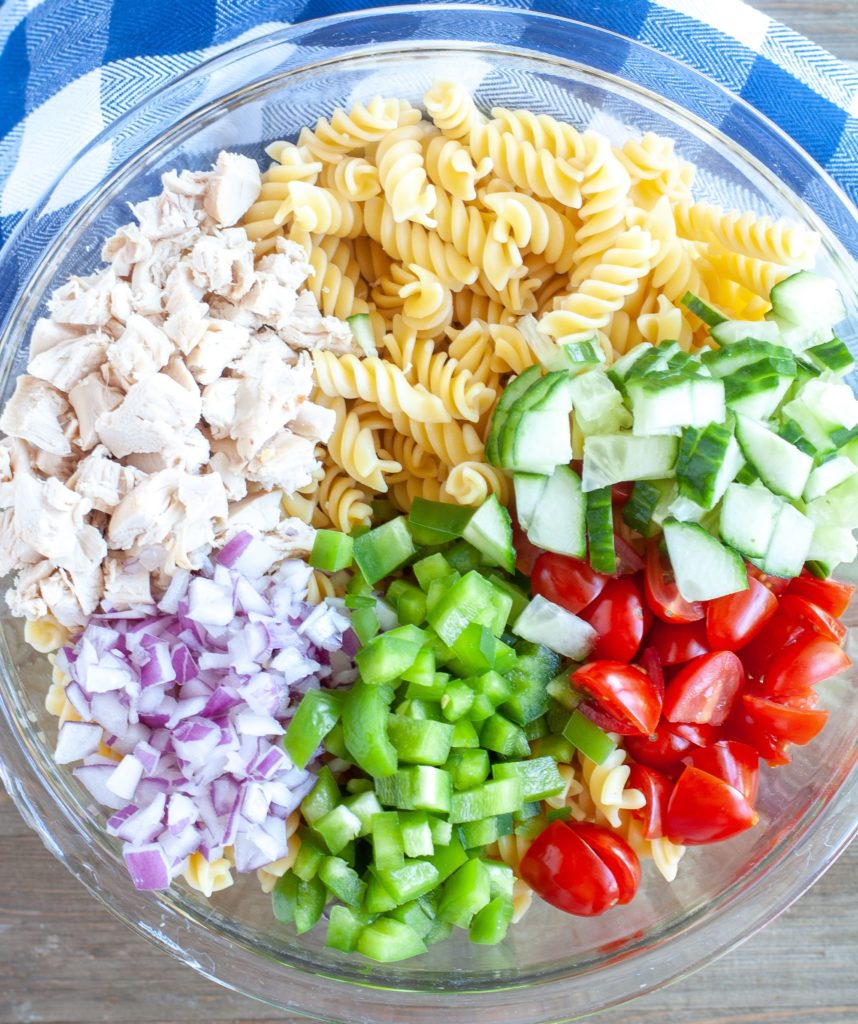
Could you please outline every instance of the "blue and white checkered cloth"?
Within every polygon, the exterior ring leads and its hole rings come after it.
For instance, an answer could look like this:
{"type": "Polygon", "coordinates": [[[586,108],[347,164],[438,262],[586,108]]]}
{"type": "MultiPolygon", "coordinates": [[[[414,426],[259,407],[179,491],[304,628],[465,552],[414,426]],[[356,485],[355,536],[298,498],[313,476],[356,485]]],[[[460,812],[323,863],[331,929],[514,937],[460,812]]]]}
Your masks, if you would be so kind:
{"type": "MultiPolygon", "coordinates": [[[[0,242],[52,181],[59,156],[75,153],[146,93],[227,47],[297,21],[386,4],[365,0],[124,0],[0,0],[0,242]]],[[[504,0],[501,6],[533,9],[598,25],[649,45],[704,73],[750,103],[792,136],[858,203],[858,73],[800,35],[738,0],[504,0]]]]}

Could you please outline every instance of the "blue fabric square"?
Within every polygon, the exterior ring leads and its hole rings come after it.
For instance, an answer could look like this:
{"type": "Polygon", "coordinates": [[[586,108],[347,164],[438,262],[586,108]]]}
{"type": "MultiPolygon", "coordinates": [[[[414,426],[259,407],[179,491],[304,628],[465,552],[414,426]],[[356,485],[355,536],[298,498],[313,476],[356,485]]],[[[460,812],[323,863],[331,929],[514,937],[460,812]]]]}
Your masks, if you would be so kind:
{"type": "Polygon", "coordinates": [[[740,95],[776,123],[820,163],[825,164],[836,150],[847,120],[846,111],[830,103],[809,87],[798,81],[783,68],[764,57],[758,55],[740,95]]]}
{"type": "Polygon", "coordinates": [[[107,62],[131,56],[148,56],[202,49],[210,45],[215,32],[216,22],[216,0],[196,0],[192,3],[173,0],[147,0],[141,4],[128,0],[120,0],[112,8],[109,39],[104,59],[107,62]]]}
{"type": "Polygon", "coordinates": [[[26,32],[27,21],[22,20],[11,33],[0,55],[0,66],[2,73],[3,88],[0,92],[0,138],[5,135],[24,117],[26,92],[30,65],[27,53],[26,32]]]}

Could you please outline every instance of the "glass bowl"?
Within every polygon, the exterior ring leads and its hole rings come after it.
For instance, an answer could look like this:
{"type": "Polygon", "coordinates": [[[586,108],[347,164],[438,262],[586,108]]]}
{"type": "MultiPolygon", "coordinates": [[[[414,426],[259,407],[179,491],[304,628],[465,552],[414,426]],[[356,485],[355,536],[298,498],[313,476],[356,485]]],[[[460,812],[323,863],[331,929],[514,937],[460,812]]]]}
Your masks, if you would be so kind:
{"type": "MultiPolygon", "coordinates": [[[[323,928],[299,939],[272,919],[268,900],[251,877],[208,901],[182,884],[161,895],[133,891],[115,841],[105,835],[103,815],[67,770],[51,761],[56,725],[42,707],[49,682],[49,663],[24,645],[19,622],[3,622],[0,674],[0,766],[4,782],[22,814],[60,861],[114,914],[210,979],[281,1008],[333,1021],[432,1023],[439,1018],[525,1024],[568,1020],[621,1002],[687,973],[729,949],[775,917],[828,867],[858,828],[857,769],[858,703],[849,699],[857,673],[824,686],[824,702],[834,712],[820,740],[796,750],[792,767],[767,774],[762,786],[759,826],[733,841],[688,853],[672,886],[650,872],[636,901],[596,919],[575,919],[538,903],[498,948],[471,946],[463,933],[414,961],[378,967],[325,949],[323,928]]],[[[336,107],[381,93],[418,100],[436,78],[455,78],[474,91],[483,108],[500,105],[553,113],[581,127],[592,125],[617,140],[649,129],[676,139],[678,153],[698,165],[698,197],[805,222],[822,234],[821,270],[838,279],[853,326],[843,336],[856,348],[858,224],[854,210],[832,181],[788,137],[744,102],[670,58],[610,32],[550,16],[486,7],[414,6],[339,16],[291,27],[238,46],[152,93],[73,159],[0,255],[0,312],[5,313],[0,354],[0,388],[7,397],[25,361],[29,327],[52,288],[73,273],[88,273],[98,263],[101,240],[129,219],[127,203],[159,192],[158,175],[173,167],[205,168],[223,146],[262,158],[262,144],[294,133],[336,107]]]]}

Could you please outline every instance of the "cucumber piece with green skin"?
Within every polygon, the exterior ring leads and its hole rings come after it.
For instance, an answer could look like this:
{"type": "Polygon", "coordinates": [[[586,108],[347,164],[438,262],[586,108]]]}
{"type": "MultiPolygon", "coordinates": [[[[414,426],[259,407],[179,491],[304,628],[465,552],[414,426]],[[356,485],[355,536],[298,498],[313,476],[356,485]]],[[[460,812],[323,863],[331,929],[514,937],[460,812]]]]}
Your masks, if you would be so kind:
{"type": "Polygon", "coordinates": [[[635,363],[647,353],[655,347],[647,342],[641,342],[625,353],[611,365],[608,374],[614,382],[624,380],[635,363]]]}
{"type": "Polygon", "coordinates": [[[511,471],[550,472],[553,467],[571,461],[571,430],[569,419],[572,403],[570,393],[570,378],[567,372],[554,372],[536,381],[512,404],[498,438],[499,465],[511,471]]]}
{"type": "Polygon", "coordinates": [[[627,384],[653,373],[666,372],[669,356],[656,347],[645,353],[635,362],[626,374],[624,380],[627,384]]]}
{"type": "Polygon", "coordinates": [[[683,433],[677,458],[676,473],[680,496],[700,506],[701,512],[712,508],[720,499],[727,487],[742,467],[744,460],[731,430],[726,426],[713,422],[702,428],[694,427],[687,428],[683,433]]]}
{"type": "Polygon", "coordinates": [[[824,494],[806,504],[805,512],[817,525],[853,528],[858,527],[858,470],[824,494]]]}
{"type": "Polygon", "coordinates": [[[526,531],[530,525],[535,511],[544,493],[549,478],[545,475],[518,473],[513,478],[517,519],[521,527],[526,531]]]}
{"type": "Polygon", "coordinates": [[[485,448],[486,460],[493,465],[499,465],[499,439],[509,411],[517,400],[526,392],[533,383],[541,377],[541,368],[537,366],[532,366],[523,371],[523,373],[509,381],[503,389],[493,412],[485,448]]]}
{"type": "Polygon", "coordinates": [[[752,321],[730,320],[711,327],[710,334],[721,346],[732,346],[750,341],[781,347],[781,335],[777,324],[769,321],[752,321]]]}
{"type": "Polygon", "coordinates": [[[716,377],[724,378],[765,358],[769,359],[774,370],[788,376],[795,376],[796,370],[795,358],[788,348],[751,339],[738,342],[730,347],[704,352],[702,358],[704,363],[716,377]]]}
{"type": "Polygon", "coordinates": [[[759,422],[741,414],[736,415],[736,437],[746,459],[753,466],[762,482],[774,493],[795,500],[801,497],[813,467],[813,459],[795,446],[764,426],[759,422]]]}
{"type": "Polygon", "coordinates": [[[587,493],[586,498],[586,523],[589,561],[592,568],[598,572],[610,575],[616,572],[617,564],[614,536],[611,488],[606,487],[587,493]]]}
{"type": "Polygon", "coordinates": [[[720,517],[720,533],[723,540],[733,548],[750,558],[763,558],[771,541],[775,522],[779,514],[781,501],[763,486],[732,483],[728,486],[722,501],[720,517]]]}
{"type": "MultiPolygon", "coordinates": [[[[817,379],[813,379],[806,382],[797,400],[807,408],[822,430],[830,437],[844,428],[850,430],[858,424],[858,401],[848,384],[817,379]]],[[[784,412],[791,416],[789,408],[785,407],[784,412]]]]}
{"type": "Polygon", "coordinates": [[[814,458],[819,454],[815,446],[808,440],[799,426],[795,421],[787,417],[782,420],[778,433],[780,437],[794,445],[800,450],[814,458]]]}
{"type": "Polygon", "coordinates": [[[374,357],[378,354],[371,320],[369,314],[361,313],[347,317],[347,322],[356,341],[366,357],[374,357]]]}
{"type": "Polygon", "coordinates": [[[836,337],[832,337],[830,340],[806,349],[804,353],[804,358],[809,359],[819,370],[832,372],[844,376],[852,372],[855,368],[855,360],[847,346],[836,337]]]}
{"type": "Polygon", "coordinates": [[[545,489],[535,510],[527,531],[528,538],[532,544],[545,550],[582,559],[586,555],[585,504],[580,478],[569,466],[557,466],[547,482],[545,489]]]}
{"type": "Polygon", "coordinates": [[[515,567],[515,553],[513,545],[511,519],[509,513],[500,503],[496,495],[491,495],[476,511],[470,519],[462,534],[463,539],[469,543],[494,563],[512,573],[515,567]]]}
{"type": "Polygon", "coordinates": [[[832,331],[830,327],[825,325],[819,326],[804,324],[796,324],[770,311],[766,315],[765,320],[774,324],[779,328],[781,343],[800,357],[808,348],[825,343],[832,338],[832,331]]]}
{"type": "Polygon", "coordinates": [[[700,373],[704,370],[704,365],[696,355],[688,352],[681,351],[670,357],[668,363],[667,370],[673,372],[700,373]]]}
{"type": "Polygon", "coordinates": [[[513,625],[513,631],[524,639],[536,644],[542,644],[562,656],[578,661],[583,661],[590,653],[597,639],[597,633],[589,623],[537,594],[532,600],[513,625]]]}
{"type": "Polygon", "coordinates": [[[669,436],[639,437],[628,434],[593,435],[585,439],[582,484],[585,492],[626,481],[667,479],[674,476],[679,444],[678,438],[669,436]]]}
{"type": "Polygon", "coordinates": [[[797,325],[808,326],[818,329],[824,325],[831,327],[846,318],[846,310],[835,281],[810,271],[799,271],[772,288],[770,298],[774,315],[797,325]]]}
{"type": "Polygon", "coordinates": [[[772,534],[766,553],[762,558],[752,558],[751,561],[768,574],[782,577],[791,578],[799,575],[808,556],[814,530],[813,522],[785,500],[781,503],[778,515],[773,527],[772,534]]]}
{"type": "Polygon", "coordinates": [[[852,530],[846,527],[824,526],[817,525],[814,530],[807,556],[807,566],[810,572],[822,578],[826,578],[842,563],[851,564],[858,555],[858,541],[854,538],[852,530]]]}
{"type": "Polygon", "coordinates": [[[684,599],[691,602],[709,600],[747,589],[747,572],[742,557],[735,551],[723,544],[697,524],[680,522],[670,519],[665,521],[664,531],[668,554],[679,592],[684,599]]]}
{"type": "Polygon", "coordinates": [[[704,323],[711,328],[727,322],[729,318],[719,310],[688,290],[682,297],[680,301],[687,309],[704,323]]]}
{"type": "Polygon", "coordinates": [[[633,433],[637,436],[678,434],[681,428],[689,426],[705,426],[711,422],[720,423],[725,419],[725,386],[722,381],[697,375],[689,376],[682,374],[663,374],[627,382],[626,388],[633,412],[633,433]]]}
{"type": "Polygon", "coordinates": [[[740,412],[755,419],[762,420],[768,419],[775,411],[792,384],[793,377],[780,373],[775,363],[766,357],[724,378],[726,405],[736,413],[740,412]]]}
{"type": "Polygon", "coordinates": [[[671,481],[637,481],[634,485],[629,499],[623,507],[622,514],[623,521],[630,527],[645,537],[649,537],[658,531],[659,525],[653,521],[653,515],[666,491],[671,485],[671,481]]]}
{"type": "Polygon", "coordinates": [[[805,486],[802,496],[805,502],[813,501],[839,485],[856,472],[855,464],[846,456],[835,456],[812,470],[805,486]]]}
{"type": "Polygon", "coordinates": [[[594,433],[612,433],[631,425],[631,415],[623,403],[623,396],[605,372],[595,371],[582,374],[572,380],[569,385],[573,409],[578,427],[585,436],[594,433]]]}

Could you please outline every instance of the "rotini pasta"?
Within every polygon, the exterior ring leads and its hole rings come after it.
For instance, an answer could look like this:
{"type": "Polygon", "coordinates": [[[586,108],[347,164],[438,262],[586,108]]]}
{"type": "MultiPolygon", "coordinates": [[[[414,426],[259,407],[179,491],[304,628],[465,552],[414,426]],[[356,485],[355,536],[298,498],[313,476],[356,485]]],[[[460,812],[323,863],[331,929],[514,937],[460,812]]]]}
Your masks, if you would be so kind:
{"type": "Polygon", "coordinates": [[[369,526],[371,521],[372,509],[365,492],[356,487],[348,475],[336,465],[327,465],[323,479],[319,486],[319,498],[318,507],[325,517],[321,521],[316,517],[313,525],[323,526],[328,523],[341,532],[350,533],[357,526],[369,526]]]}
{"type": "Polygon", "coordinates": [[[336,191],[345,198],[353,202],[365,202],[380,193],[381,186],[377,167],[366,158],[355,156],[341,158],[338,162],[326,166],[322,175],[322,183],[325,187],[336,191]]]}
{"type": "Polygon", "coordinates": [[[537,254],[544,254],[546,260],[557,273],[565,273],[573,266],[576,241],[575,226],[571,220],[548,205],[532,197],[513,192],[496,192],[485,196],[484,204],[497,215],[492,230],[493,237],[501,242],[514,241],[518,247],[537,254]]]}
{"type": "Polygon", "coordinates": [[[494,352],[494,341],[488,325],[484,320],[474,319],[462,328],[448,328],[447,333],[450,340],[448,347],[449,354],[458,361],[461,367],[468,370],[476,379],[487,386],[496,390],[499,383],[499,376],[492,367],[494,352]]]}
{"type": "Polygon", "coordinates": [[[214,893],[222,891],[231,886],[234,881],[231,870],[233,865],[227,857],[221,857],[209,863],[200,851],[189,855],[186,865],[182,871],[182,875],[191,888],[203,894],[206,898],[210,898],[214,893]]]}
{"type": "Polygon", "coordinates": [[[70,635],[69,630],[56,621],[53,616],[47,615],[42,618],[26,621],[24,628],[24,640],[39,653],[49,653],[57,650],[66,643],[70,635]]]}
{"type": "Polygon", "coordinates": [[[612,827],[618,828],[621,822],[620,811],[638,809],[644,806],[645,800],[643,793],[636,789],[625,788],[631,770],[625,762],[626,758],[625,750],[618,746],[608,756],[600,766],[585,756],[580,756],[583,781],[596,809],[612,827]]]}
{"type": "Polygon", "coordinates": [[[519,374],[525,369],[538,361],[521,331],[512,325],[494,324],[489,328],[493,344],[493,353],[491,359],[491,369],[501,374],[508,373],[519,374]]]}
{"type": "Polygon", "coordinates": [[[481,459],[483,450],[483,444],[478,433],[471,423],[462,424],[457,421],[445,423],[426,423],[411,419],[401,412],[394,412],[392,416],[394,427],[397,431],[415,440],[420,446],[436,456],[447,466],[454,466],[462,462],[481,459]]]}
{"type": "Polygon", "coordinates": [[[738,283],[745,289],[755,295],[768,305],[768,297],[773,287],[792,273],[791,269],[781,265],[734,252],[717,251],[708,253],[708,263],[720,274],[738,283]]]}
{"type": "Polygon", "coordinates": [[[383,492],[387,490],[385,475],[395,474],[401,470],[401,465],[397,462],[381,458],[376,448],[374,429],[380,429],[390,423],[385,417],[380,417],[381,423],[362,422],[360,413],[357,409],[347,410],[345,399],[317,396],[317,401],[331,409],[335,414],[335,426],[328,443],[328,452],[333,462],[346,472],[355,482],[374,491],[383,492]]]}
{"type": "Polygon", "coordinates": [[[471,200],[476,198],[476,183],[488,174],[492,168],[491,159],[485,158],[475,163],[467,147],[457,141],[442,134],[427,133],[423,139],[425,167],[430,180],[439,188],[444,190],[454,197],[461,200],[471,200]]]}
{"type": "Polygon", "coordinates": [[[407,374],[411,380],[433,394],[440,397],[452,419],[463,419],[475,423],[492,407],[495,397],[495,391],[481,383],[466,369],[460,367],[457,360],[444,351],[438,351],[431,340],[425,339],[416,342],[411,351],[410,370],[407,374]]]}
{"type": "Polygon", "coordinates": [[[294,181],[287,184],[288,195],[273,218],[275,223],[283,223],[290,214],[298,226],[309,232],[344,238],[357,236],[363,229],[362,207],[337,192],[302,181],[294,181]]]}
{"type": "Polygon", "coordinates": [[[436,189],[428,180],[423,154],[424,129],[418,124],[405,125],[387,133],[379,143],[376,154],[380,182],[397,222],[410,220],[430,228],[435,227],[436,222],[432,215],[436,199],[436,189]]]}
{"type": "Polygon", "coordinates": [[[510,499],[510,483],[506,473],[484,462],[468,461],[452,467],[442,487],[441,494],[443,498],[453,499],[457,503],[463,505],[479,506],[493,493],[504,504],[508,504],[510,499]]]}
{"type": "Polygon", "coordinates": [[[485,117],[479,112],[471,95],[459,84],[447,81],[438,83],[425,94],[424,101],[428,113],[436,127],[451,139],[461,139],[469,137],[475,125],[485,122],[485,117]]]}
{"type": "Polygon", "coordinates": [[[577,247],[574,254],[574,261],[578,268],[574,280],[579,281],[589,277],[595,264],[616,240],[622,231],[631,183],[628,172],[614,154],[606,137],[588,131],[583,136],[586,152],[581,192],[583,199],[579,213],[582,224],[576,233],[577,247]]]}
{"type": "Polygon", "coordinates": [[[366,104],[358,103],[349,111],[337,109],[329,119],[320,118],[314,129],[304,128],[299,135],[299,145],[303,146],[320,161],[335,162],[343,155],[371,143],[378,142],[399,126],[417,123],[421,114],[404,101],[397,99],[386,99],[376,96],[366,104]]]}

